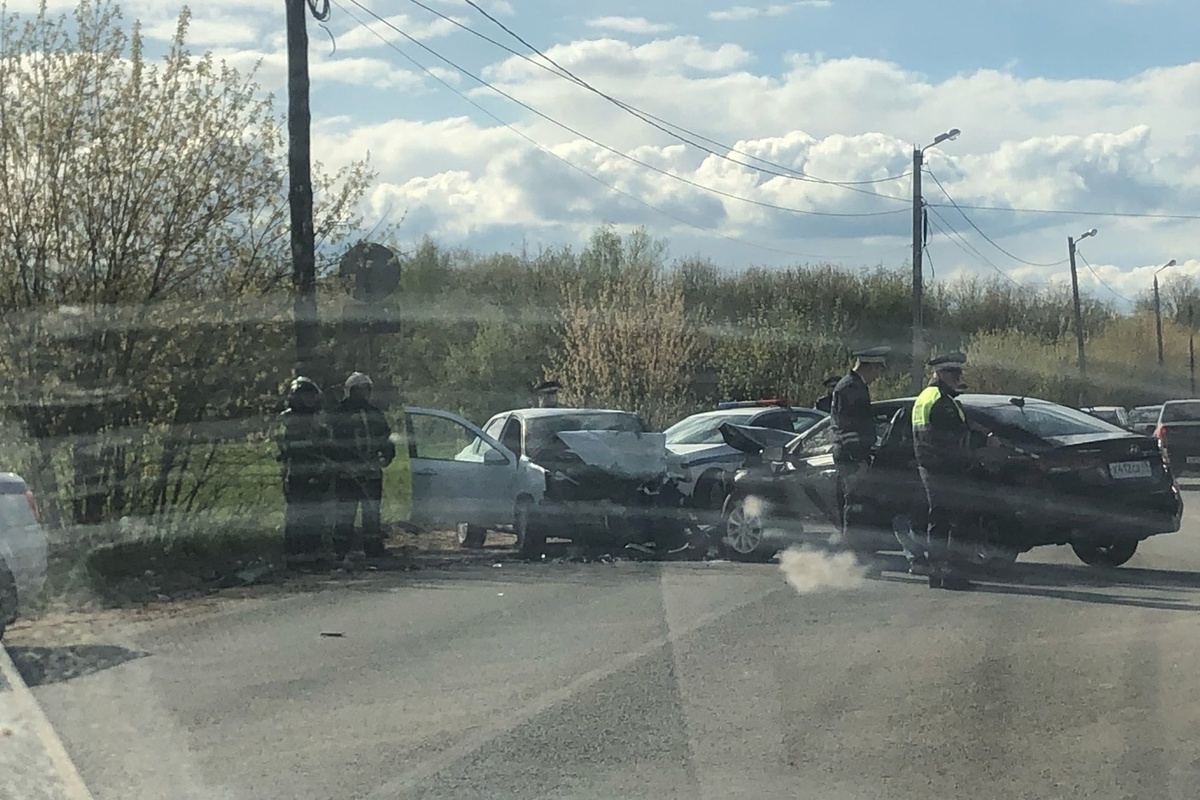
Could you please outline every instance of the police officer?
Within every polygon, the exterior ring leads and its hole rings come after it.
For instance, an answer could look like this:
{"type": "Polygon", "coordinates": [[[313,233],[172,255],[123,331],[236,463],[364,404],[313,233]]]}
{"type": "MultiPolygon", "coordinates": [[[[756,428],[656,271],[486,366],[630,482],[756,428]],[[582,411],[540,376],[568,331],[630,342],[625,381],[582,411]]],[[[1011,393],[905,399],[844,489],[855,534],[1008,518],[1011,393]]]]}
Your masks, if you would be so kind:
{"type": "Polygon", "coordinates": [[[825,379],[823,385],[826,393],[815,401],[813,407],[828,414],[831,410],[833,397],[832,393],[834,388],[840,380],[840,376],[832,376],[825,379]]]}
{"type": "Polygon", "coordinates": [[[553,380],[548,380],[540,383],[533,388],[537,399],[537,407],[542,408],[555,408],[559,407],[558,393],[562,389],[560,382],[553,380]]]}
{"type": "Polygon", "coordinates": [[[854,548],[852,526],[859,511],[859,486],[865,475],[876,439],[876,428],[868,385],[882,375],[885,369],[890,347],[877,347],[851,353],[855,360],[854,367],[833,387],[830,413],[832,418],[834,463],[837,471],[838,495],[841,500],[841,533],[835,541],[846,547],[854,548]]]}
{"type": "Polygon", "coordinates": [[[372,382],[368,375],[355,371],[345,382],[346,396],[338,405],[332,416],[333,435],[338,457],[336,485],[337,501],[334,535],[335,554],[343,557],[361,551],[368,556],[377,557],[385,554],[380,508],[382,496],[383,471],[394,459],[396,454],[390,428],[382,411],[371,403],[372,382]],[[360,505],[362,512],[361,531],[356,531],[355,521],[360,505]]]}
{"type": "Polygon", "coordinates": [[[329,526],[329,502],[332,495],[331,450],[331,433],[321,411],[322,393],[317,384],[309,378],[301,376],[294,379],[288,389],[285,409],[280,415],[276,437],[285,504],[284,547],[288,557],[317,555],[329,526]]]}
{"type": "Polygon", "coordinates": [[[953,570],[953,532],[963,507],[962,481],[971,463],[968,425],[965,412],[957,397],[963,384],[962,371],[966,364],[966,356],[958,351],[931,359],[928,364],[934,371],[933,379],[917,398],[912,411],[914,450],[928,505],[927,544],[931,565],[929,587],[964,590],[971,588],[970,581],[953,570]]]}

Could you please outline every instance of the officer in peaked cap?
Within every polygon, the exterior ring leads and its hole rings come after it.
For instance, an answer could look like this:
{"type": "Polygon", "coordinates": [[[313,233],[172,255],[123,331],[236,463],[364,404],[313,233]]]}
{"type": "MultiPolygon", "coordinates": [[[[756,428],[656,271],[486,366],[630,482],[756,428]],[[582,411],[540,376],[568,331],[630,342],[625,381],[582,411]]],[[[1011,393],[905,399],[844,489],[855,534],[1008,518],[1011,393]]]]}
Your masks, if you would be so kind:
{"type": "Polygon", "coordinates": [[[534,388],[535,395],[537,396],[537,406],[543,408],[555,408],[559,407],[558,394],[562,387],[560,382],[556,380],[548,380],[537,384],[534,388]]]}
{"type": "Polygon", "coordinates": [[[876,429],[868,385],[882,375],[886,367],[891,348],[884,346],[860,350],[853,352],[854,364],[850,371],[836,383],[832,392],[830,413],[832,418],[833,444],[833,457],[837,472],[842,526],[839,539],[842,546],[853,549],[859,537],[854,530],[857,515],[861,513],[859,489],[869,464],[876,437],[876,429]]]}
{"type": "Polygon", "coordinates": [[[933,378],[916,399],[912,412],[914,450],[928,504],[927,539],[930,564],[929,584],[931,588],[970,589],[970,582],[952,570],[953,534],[966,499],[961,490],[963,476],[971,464],[969,429],[964,408],[957,398],[963,384],[962,374],[967,360],[962,352],[953,352],[929,360],[928,365],[933,371],[933,378]]]}
{"type": "Polygon", "coordinates": [[[826,378],[822,383],[826,393],[816,400],[813,407],[828,414],[831,410],[832,402],[832,392],[834,388],[840,380],[840,376],[832,376],[826,378]]]}

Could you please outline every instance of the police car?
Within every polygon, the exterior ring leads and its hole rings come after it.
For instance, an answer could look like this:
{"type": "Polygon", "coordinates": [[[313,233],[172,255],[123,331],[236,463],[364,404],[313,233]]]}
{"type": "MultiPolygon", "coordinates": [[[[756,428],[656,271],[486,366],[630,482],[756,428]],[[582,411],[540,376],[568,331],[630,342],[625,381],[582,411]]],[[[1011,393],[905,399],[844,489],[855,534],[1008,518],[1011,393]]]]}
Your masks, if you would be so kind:
{"type": "Polygon", "coordinates": [[[751,401],[730,401],[719,403],[715,410],[693,414],[665,430],[667,449],[680,457],[687,477],[678,487],[693,508],[717,511],[721,510],[734,473],[741,467],[746,455],[726,444],[719,429],[726,422],[799,434],[826,417],[826,413],[813,408],[791,407],[782,399],[764,399],[751,401]]]}

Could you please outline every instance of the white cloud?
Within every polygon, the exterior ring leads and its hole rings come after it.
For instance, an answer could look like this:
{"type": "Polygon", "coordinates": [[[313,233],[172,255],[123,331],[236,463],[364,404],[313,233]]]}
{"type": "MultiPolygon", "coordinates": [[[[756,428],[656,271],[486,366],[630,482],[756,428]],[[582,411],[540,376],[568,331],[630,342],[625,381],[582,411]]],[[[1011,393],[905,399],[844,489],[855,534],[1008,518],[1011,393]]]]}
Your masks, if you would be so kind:
{"type": "Polygon", "coordinates": [[[674,25],[663,23],[654,23],[642,17],[614,16],[605,16],[588,20],[587,25],[594,28],[636,34],[651,34],[664,32],[672,29],[674,25]]]}
{"type": "Polygon", "coordinates": [[[776,17],[786,15],[801,7],[824,8],[832,4],[830,0],[801,0],[795,2],[757,6],[736,5],[726,9],[711,12],[707,15],[710,20],[717,21],[740,21],[764,17],[776,17]]]}
{"type": "MultiPolygon", "coordinates": [[[[337,37],[338,49],[351,50],[386,46],[387,42],[405,41],[399,30],[419,40],[424,40],[446,36],[460,29],[451,21],[440,18],[419,19],[403,13],[385,17],[384,21],[370,20],[364,25],[355,25],[337,37]]],[[[465,22],[461,18],[451,17],[460,22],[465,22]]]]}

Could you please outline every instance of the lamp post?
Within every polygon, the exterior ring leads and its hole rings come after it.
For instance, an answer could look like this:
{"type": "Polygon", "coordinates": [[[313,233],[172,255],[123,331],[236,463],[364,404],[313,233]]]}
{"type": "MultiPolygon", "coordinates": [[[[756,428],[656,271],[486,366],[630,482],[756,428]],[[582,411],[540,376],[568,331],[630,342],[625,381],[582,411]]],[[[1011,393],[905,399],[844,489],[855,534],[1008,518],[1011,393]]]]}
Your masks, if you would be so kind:
{"type": "Polygon", "coordinates": [[[952,141],[960,135],[961,131],[955,127],[936,136],[932,142],[923,148],[913,148],[912,183],[912,380],[914,393],[920,393],[924,375],[922,302],[923,290],[923,242],[924,212],[922,199],[921,176],[924,151],[945,141],[952,141]]]}
{"type": "Polygon", "coordinates": [[[1079,406],[1084,404],[1084,388],[1086,384],[1086,364],[1084,338],[1076,261],[1076,248],[1077,242],[1097,234],[1097,229],[1092,228],[1075,238],[1068,236],[1069,262],[1073,296],[1073,308],[1074,322],[1077,341],[1077,361],[1080,381],[1079,400],[1079,406]]]}
{"type": "Polygon", "coordinates": [[[1176,265],[1176,260],[1172,259],[1156,270],[1153,276],[1153,292],[1155,313],[1156,329],[1157,351],[1157,358],[1159,366],[1162,367],[1164,363],[1163,341],[1160,296],[1159,288],[1158,273],[1166,269],[1176,265]]]}

